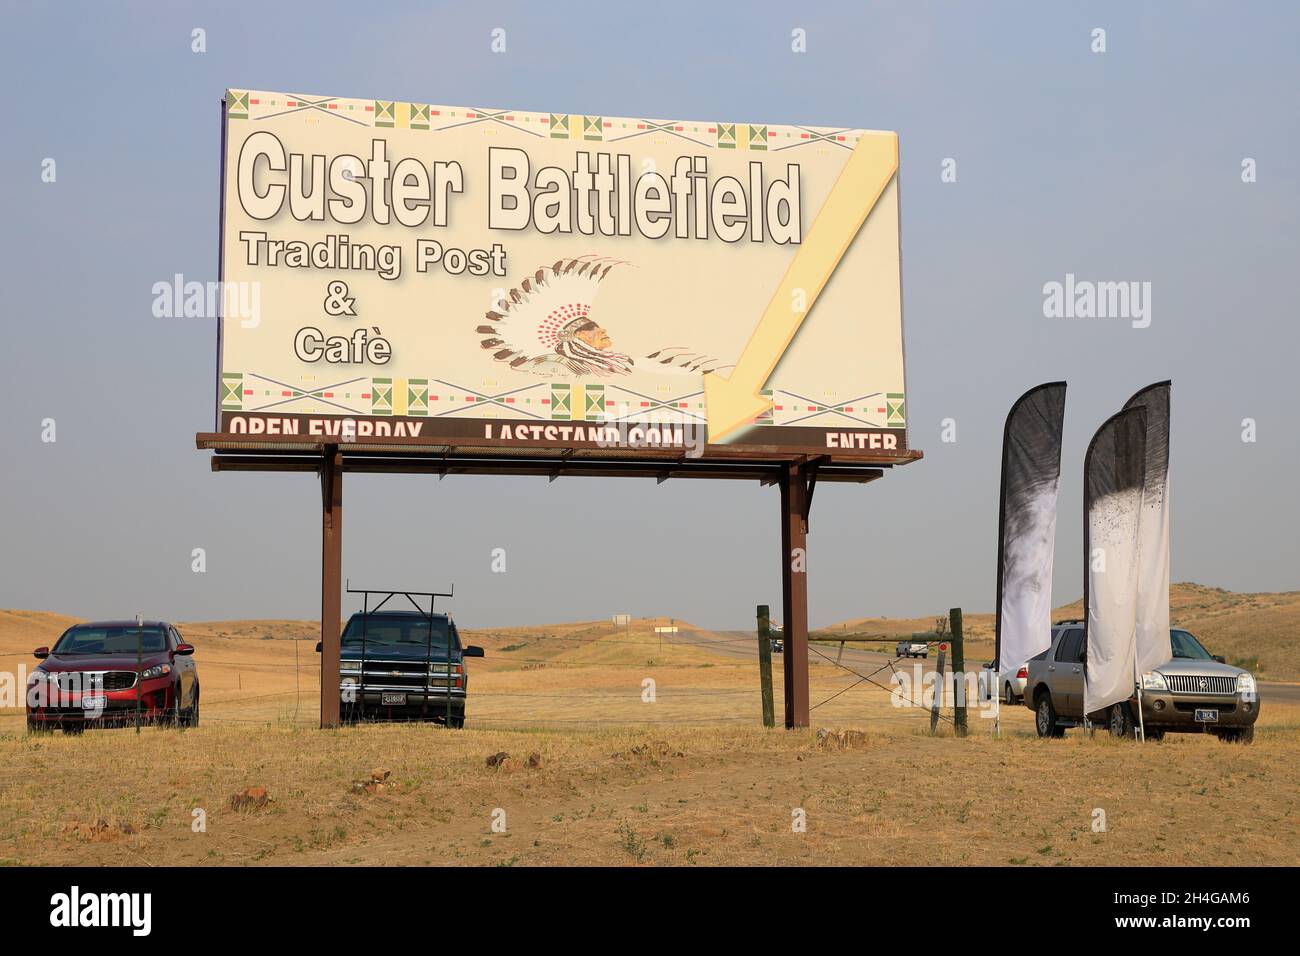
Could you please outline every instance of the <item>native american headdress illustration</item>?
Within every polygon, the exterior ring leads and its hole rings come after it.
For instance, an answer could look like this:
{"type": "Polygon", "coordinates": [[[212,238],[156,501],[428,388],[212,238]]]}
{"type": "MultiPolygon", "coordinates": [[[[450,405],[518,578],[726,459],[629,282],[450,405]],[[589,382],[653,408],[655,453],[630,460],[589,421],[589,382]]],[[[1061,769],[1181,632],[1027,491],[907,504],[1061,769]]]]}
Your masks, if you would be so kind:
{"type": "MultiPolygon", "coordinates": [[[[629,375],[636,363],[632,356],[616,349],[609,333],[592,315],[594,301],[601,283],[616,266],[628,263],[605,257],[585,256],[559,261],[534,273],[508,292],[485,314],[486,322],[477,327],[483,349],[492,350],[494,360],[508,363],[512,368],[541,375],[584,376],[629,375]]],[[[640,367],[654,371],[703,372],[729,367],[700,353],[678,347],[665,347],[646,354],[640,367]]]]}

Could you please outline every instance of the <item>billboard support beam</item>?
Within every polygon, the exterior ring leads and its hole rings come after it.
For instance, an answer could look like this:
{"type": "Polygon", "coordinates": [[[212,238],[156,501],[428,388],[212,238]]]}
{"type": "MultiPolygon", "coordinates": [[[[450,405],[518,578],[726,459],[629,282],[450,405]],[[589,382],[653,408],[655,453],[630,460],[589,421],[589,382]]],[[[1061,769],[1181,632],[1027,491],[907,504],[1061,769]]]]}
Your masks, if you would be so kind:
{"type": "Polygon", "coordinates": [[[648,457],[583,457],[581,452],[531,457],[476,454],[450,447],[429,448],[368,443],[362,446],[348,445],[346,455],[339,444],[289,441],[269,436],[198,433],[196,447],[217,451],[210,464],[213,470],[320,474],[322,499],[321,728],[340,725],[339,673],[342,607],[342,480],[344,474],[502,475],[556,477],[578,476],[601,477],[682,478],[756,480],[762,485],[778,485],[780,491],[784,625],[785,726],[789,729],[809,727],[809,657],[806,544],[811,497],[818,481],[865,483],[880,479],[886,468],[921,458],[920,451],[907,451],[895,461],[837,461],[829,456],[797,456],[788,460],[755,460],[746,456],[664,460],[648,457]]]}
{"type": "Polygon", "coordinates": [[[326,446],[320,465],[322,501],[322,558],[320,682],[321,688],[320,725],[322,729],[336,727],[340,724],[340,627],[342,612],[342,457],[336,446],[326,446]]]}
{"type": "Polygon", "coordinates": [[[806,553],[810,483],[815,480],[816,470],[803,462],[793,462],[784,467],[780,487],[782,543],[782,579],[784,638],[783,669],[784,673],[785,723],[787,729],[805,728],[809,726],[808,597],[807,592],[806,553]]]}

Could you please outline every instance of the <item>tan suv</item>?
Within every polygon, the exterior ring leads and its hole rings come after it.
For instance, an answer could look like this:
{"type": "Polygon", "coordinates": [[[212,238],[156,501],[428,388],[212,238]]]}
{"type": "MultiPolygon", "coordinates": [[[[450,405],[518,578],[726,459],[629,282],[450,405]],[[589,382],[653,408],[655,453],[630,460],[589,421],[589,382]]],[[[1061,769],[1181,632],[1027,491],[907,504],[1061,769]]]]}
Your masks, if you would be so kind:
{"type": "MultiPolygon", "coordinates": [[[[1255,679],[1248,671],[1226,664],[1222,658],[1210,654],[1190,632],[1175,627],[1170,631],[1173,659],[1142,676],[1142,721],[1148,738],[1158,740],[1167,732],[1210,732],[1225,741],[1251,743],[1260,708],[1255,679]]],[[[1039,737],[1061,737],[1067,727],[1082,726],[1086,659],[1083,622],[1071,620],[1054,625],[1050,649],[1029,661],[1023,702],[1035,713],[1035,727],[1039,737]]],[[[1090,723],[1106,725],[1114,736],[1132,736],[1135,731],[1137,696],[1089,716],[1090,723]]]]}

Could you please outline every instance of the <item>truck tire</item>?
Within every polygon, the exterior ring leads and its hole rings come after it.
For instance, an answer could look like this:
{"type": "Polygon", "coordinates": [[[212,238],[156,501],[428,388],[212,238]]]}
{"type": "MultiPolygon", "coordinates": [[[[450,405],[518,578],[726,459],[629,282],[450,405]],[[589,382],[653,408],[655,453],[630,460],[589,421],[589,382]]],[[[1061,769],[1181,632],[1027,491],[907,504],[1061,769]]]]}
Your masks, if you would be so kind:
{"type": "Polygon", "coordinates": [[[1254,735],[1254,725],[1242,728],[1235,728],[1227,729],[1216,732],[1216,736],[1224,743],[1237,743],[1248,744],[1253,743],[1254,735]]]}
{"type": "Polygon", "coordinates": [[[1055,707],[1051,700],[1050,692],[1043,691],[1038,694],[1035,704],[1035,728],[1038,736],[1044,738],[1048,737],[1059,738],[1064,735],[1064,728],[1057,723],[1055,707]]]}
{"type": "Polygon", "coordinates": [[[1111,736],[1119,738],[1130,738],[1135,736],[1136,729],[1132,714],[1126,700],[1112,705],[1107,714],[1107,723],[1111,736]]]}

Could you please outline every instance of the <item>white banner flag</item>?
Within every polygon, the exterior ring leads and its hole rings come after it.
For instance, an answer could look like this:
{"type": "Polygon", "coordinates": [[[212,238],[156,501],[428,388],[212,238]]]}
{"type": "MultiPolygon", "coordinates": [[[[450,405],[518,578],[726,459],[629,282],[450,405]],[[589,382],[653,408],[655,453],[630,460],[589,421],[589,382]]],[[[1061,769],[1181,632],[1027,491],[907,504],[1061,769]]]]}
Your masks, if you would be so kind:
{"type": "Polygon", "coordinates": [[[1126,403],[1125,408],[1142,407],[1146,413],[1146,466],[1143,499],[1139,528],[1138,594],[1136,640],[1136,665],[1138,674],[1143,674],[1171,660],[1169,593],[1170,582],[1169,445],[1171,382],[1165,381],[1147,387],[1136,394],[1126,403]]]}
{"type": "Polygon", "coordinates": [[[1085,572],[1086,640],[1084,714],[1091,714],[1134,697],[1136,685],[1136,653],[1138,548],[1145,468],[1145,409],[1132,407],[1114,415],[1101,426],[1092,439],[1085,458],[1085,572]]]}

